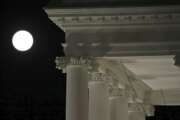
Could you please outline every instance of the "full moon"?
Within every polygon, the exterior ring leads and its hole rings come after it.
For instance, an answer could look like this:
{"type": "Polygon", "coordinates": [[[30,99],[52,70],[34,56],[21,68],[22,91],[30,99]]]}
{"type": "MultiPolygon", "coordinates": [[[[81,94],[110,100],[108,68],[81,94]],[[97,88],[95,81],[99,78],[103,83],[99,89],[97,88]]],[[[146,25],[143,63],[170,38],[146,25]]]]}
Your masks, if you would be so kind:
{"type": "Polygon", "coordinates": [[[19,30],[21,31],[18,31],[14,34],[12,39],[12,43],[15,49],[19,50],[17,51],[22,51],[23,52],[28,50],[32,47],[33,43],[33,37],[29,32],[24,30],[19,30]]]}

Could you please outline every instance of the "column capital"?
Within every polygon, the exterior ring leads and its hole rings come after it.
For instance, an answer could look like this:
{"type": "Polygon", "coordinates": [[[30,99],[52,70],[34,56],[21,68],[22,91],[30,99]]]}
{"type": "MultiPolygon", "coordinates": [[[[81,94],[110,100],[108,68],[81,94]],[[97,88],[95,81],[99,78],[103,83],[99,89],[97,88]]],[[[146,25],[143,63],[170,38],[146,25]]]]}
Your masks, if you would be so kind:
{"type": "Polygon", "coordinates": [[[128,111],[131,112],[145,112],[142,104],[140,103],[128,103],[128,111]]]}
{"type": "Polygon", "coordinates": [[[110,98],[111,97],[115,97],[124,96],[124,89],[119,88],[114,86],[110,86],[109,89],[110,98]]]}
{"type": "Polygon", "coordinates": [[[128,106],[129,112],[143,112],[143,113],[147,115],[145,116],[154,116],[155,109],[153,105],[149,104],[139,103],[128,103],[128,106]]]}
{"type": "Polygon", "coordinates": [[[136,101],[137,96],[136,96],[135,92],[130,85],[126,85],[125,90],[125,94],[128,100],[128,103],[135,103],[136,101]]]}
{"type": "Polygon", "coordinates": [[[91,81],[105,81],[106,83],[106,75],[104,73],[98,72],[91,72],[91,81]]]}
{"type": "Polygon", "coordinates": [[[55,64],[56,62],[56,68],[63,71],[64,74],[66,71],[66,67],[69,65],[80,65],[87,66],[89,70],[93,69],[93,64],[95,64],[94,59],[91,57],[56,57],[55,64]]]}
{"type": "Polygon", "coordinates": [[[144,111],[145,109],[146,116],[154,116],[155,111],[155,107],[153,105],[149,104],[145,104],[144,107],[144,111]]]}

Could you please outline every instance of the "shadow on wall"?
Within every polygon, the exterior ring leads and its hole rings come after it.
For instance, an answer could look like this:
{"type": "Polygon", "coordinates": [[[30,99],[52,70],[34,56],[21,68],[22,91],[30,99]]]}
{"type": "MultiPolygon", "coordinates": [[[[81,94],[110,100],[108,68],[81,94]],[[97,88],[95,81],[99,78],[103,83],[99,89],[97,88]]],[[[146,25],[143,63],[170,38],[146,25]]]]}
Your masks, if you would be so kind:
{"type": "Polygon", "coordinates": [[[111,49],[110,45],[111,37],[112,36],[103,36],[101,33],[101,35],[96,32],[97,33],[79,33],[73,32],[66,37],[66,41],[67,45],[65,47],[65,52],[67,56],[86,56],[101,57],[106,55],[111,49]]]}
{"type": "Polygon", "coordinates": [[[174,62],[175,60],[174,65],[175,65],[179,67],[180,67],[180,53],[178,52],[177,52],[174,58],[174,62]]]}

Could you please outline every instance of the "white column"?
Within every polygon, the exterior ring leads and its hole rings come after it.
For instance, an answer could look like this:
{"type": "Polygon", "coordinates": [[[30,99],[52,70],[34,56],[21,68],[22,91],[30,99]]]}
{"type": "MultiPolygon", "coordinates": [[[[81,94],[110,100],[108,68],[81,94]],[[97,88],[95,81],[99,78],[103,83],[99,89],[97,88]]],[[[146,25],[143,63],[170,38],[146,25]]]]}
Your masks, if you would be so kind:
{"type": "Polygon", "coordinates": [[[56,59],[57,68],[59,69],[63,69],[63,71],[67,73],[66,92],[66,120],[88,120],[88,73],[86,64],[84,59],[78,58],[58,58],[60,59],[56,59]]]}
{"type": "Polygon", "coordinates": [[[106,81],[103,80],[103,75],[100,73],[93,73],[92,81],[89,82],[89,120],[109,120],[109,114],[108,97],[108,87],[106,81]]]}
{"type": "Polygon", "coordinates": [[[67,86],[66,91],[67,89],[66,100],[66,120],[87,120],[88,118],[88,88],[87,73],[87,69],[85,68],[81,65],[68,65],[67,68],[67,86]]]}
{"type": "Polygon", "coordinates": [[[118,88],[113,88],[111,92],[111,96],[109,97],[110,107],[110,120],[128,120],[128,103],[127,99],[122,92],[124,91],[118,88]]]}
{"type": "Polygon", "coordinates": [[[146,114],[142,103],[137,103],[133,102],[135,103],[128,103],[128,112],[129,120],[145,120],[146,118],[146,114]]]}
{"type": "Polygon", "coordinates": [[[145,113],[140,111],[130,111],[128,112],[129,116],[129,120],[145,120],[146,118],[145,113]]]}
{"type": "Polygon", "coordinates": [[[154,116],[155,112],[155,109],[153,105],[151,104],[144,104],[144,106],[145,112],[147,117],[151,117],[154,116]]]}
{"type": "Polygon", "coordinates": [[[149,104],[139,103],[129,103],[128,105],[129,109],[128,107],[129,111],[128,110],[129,120],[145,120],[147,115],[147,117],[154,116],[154,106],[149,104]]]}

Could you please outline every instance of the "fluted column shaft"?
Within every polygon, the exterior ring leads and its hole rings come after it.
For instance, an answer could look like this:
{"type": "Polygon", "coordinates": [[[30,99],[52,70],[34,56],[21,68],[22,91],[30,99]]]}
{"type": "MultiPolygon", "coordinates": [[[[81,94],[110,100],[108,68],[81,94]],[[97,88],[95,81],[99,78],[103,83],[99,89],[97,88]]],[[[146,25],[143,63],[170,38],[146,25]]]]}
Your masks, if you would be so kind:
{"type": "Polygon", "coordinates": [[[67,86],[66,91],[67,89],[66,100],[66,120],[87,120],[88,118],[88,88],[87,73],[87,69],[81,65],[68,65],[67,68],[67,86]]]}
{"type": "Polygon", "coordinates": [[[126,96],[124,94],[124,90],[114,86],[111,87],[115,87],[110,90],[109,104],[110,106],[110,120],[128,120],[128,102],[126,96]]]}
{"type": "Polygon", "coordinates": [[[101,75],[102,74],[96,74],[96,77],[92,77],[95,79],[89,82],[89,120],[109,120],[109,114],[108,97],[108,87],[106,81],[102,80],[101,75]]]}
{"type": "Polygon", "coordinates": [[[127,101],[123,96],[119,96],[117,97],[113,97],[109,98],[110,106],[110,120],[128,120],[128,114],[127,101]]]}
{"type": "Polygon", "coordinates": [[[57,58],[56,61],[57,68],[62,70],[67,73],[66,92],[66,120],[88,120],[88,69],[87,71],[88,62],[86,59],[82,58],[70,58],[64,57],[66,58],[57,58]]]}
{"type": "Polygon", "coordinates": [[[144,112],[138,111],[129,111],[128,114],[129,116],[129,120],[146,120],[146,117],[144,112]]]}

